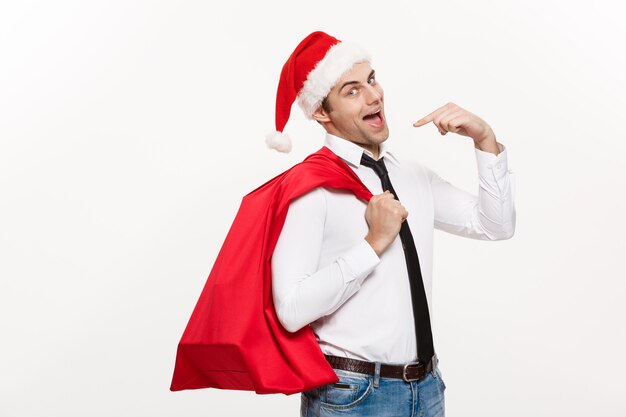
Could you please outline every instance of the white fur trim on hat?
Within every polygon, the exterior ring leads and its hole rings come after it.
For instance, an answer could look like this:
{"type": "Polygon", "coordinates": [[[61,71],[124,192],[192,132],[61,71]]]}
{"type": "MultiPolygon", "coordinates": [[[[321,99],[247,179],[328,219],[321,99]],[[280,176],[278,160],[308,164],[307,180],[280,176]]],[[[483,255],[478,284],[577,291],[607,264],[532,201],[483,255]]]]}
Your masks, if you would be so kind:
{"type": "Polygon", "coordinates": [[[280,152],[289,153],[292,149],[292,143],[290,138],[288,135],[278,131],[274,131],[266,135],[266,143],[269,148],[274,149],[280,152]]]}
{"type": "Polygon", "coordinates": [[[330,48],[322,60],[318,62],[314,69],[308,74],[307,79],[297,96],[297,101],[299,105],[308,119],[312,119],[312,115],[319,106],[335,84],[354,64],[362,62],[370,62],[370,55],[362,48],[358,45],[346,42],[339,42],[330,48]]]}

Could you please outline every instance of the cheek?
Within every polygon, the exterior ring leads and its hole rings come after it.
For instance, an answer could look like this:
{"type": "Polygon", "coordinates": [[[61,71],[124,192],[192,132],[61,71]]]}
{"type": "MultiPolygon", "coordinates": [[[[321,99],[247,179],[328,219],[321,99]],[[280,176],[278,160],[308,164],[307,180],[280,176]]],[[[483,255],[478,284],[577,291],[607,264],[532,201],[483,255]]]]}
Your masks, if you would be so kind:
{"type": "Polygon", "coordinates": [[[340,109],[335,109],[334,114],[334,119],[339,122],[348,122],[356,120],[361,120],[360,111],[361,113],[361,107],[353,103],[343,105],[340,109]]]}
{"type": "Polygon", "coordinates": [[[362,104],[356,100],[352,103],[350,103],[350,105],[346,107],[345,118],[346,119],[354,120],[356,119],[361,120],[361,118],[362,104]]]}

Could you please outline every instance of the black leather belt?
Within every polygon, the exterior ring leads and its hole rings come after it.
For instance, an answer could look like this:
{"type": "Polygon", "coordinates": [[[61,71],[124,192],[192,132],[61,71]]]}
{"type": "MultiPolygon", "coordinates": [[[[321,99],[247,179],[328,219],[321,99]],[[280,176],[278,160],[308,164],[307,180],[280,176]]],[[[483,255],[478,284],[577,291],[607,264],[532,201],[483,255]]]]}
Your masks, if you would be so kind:
{"type": "MultiPolygon", "coordinates": [[[[418,381],[422,379],[430,372],[436,369],[438,360],[435,354],[429,362],[425,364],[418,362],[413,362],[402,365],[395,365],[381,364],[380,369],[380,377],[403,379],[405,382],[418,381]]],[[[348,358],[329,355],[325,355],[326,359],[334,369],[339,369],[369,375],[375,375],[376,367],[375,363],[348,358]]]]}

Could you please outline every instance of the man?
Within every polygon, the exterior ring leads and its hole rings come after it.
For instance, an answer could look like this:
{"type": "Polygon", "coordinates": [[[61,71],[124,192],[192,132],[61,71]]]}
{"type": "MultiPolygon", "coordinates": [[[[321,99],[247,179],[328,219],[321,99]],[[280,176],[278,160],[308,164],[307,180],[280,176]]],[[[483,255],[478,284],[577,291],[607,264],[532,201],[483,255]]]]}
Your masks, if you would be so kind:
{"type": "MultiPolygon", "coordinates": [[[[368,55],[358,46],[342,42],[322,32],[314,32],[301,42],[284,66],[278,89],[276,114],[277,130],[282,131],[288,119],[291,105],[296,99],[309,118],[318,122],[326,131],[325,146],[347,163],[373,195],[368,203],[342,190],[318,187],[292,201],[271,260],[273,301],[280,323],[291,333],[310,325],[322,351],[338,376],[340,382],[311,389],[301,394],[302,415],[313,416],[332,414],[367,416],[444,416],[444,385],[434,352],[429,314],[432,274],[432,241],[434,228],[470,238],[492,240],[508,239],[514,234],[515,216],[512,192],[512,173],[508,170],[506,151],[485,121],[451,102],[416,122],[415,128],[433,122],[442,135],[452,132],[471,138],[475,144],[480,186],[477,197],[451,186],[426,167],[401,160],[386,146],[389,133],[385,114],[383,89],[377,80],[368,55]]],[[[291,149],[283,133],[267,139],[269,145],[280,150],[291,149]]]]}

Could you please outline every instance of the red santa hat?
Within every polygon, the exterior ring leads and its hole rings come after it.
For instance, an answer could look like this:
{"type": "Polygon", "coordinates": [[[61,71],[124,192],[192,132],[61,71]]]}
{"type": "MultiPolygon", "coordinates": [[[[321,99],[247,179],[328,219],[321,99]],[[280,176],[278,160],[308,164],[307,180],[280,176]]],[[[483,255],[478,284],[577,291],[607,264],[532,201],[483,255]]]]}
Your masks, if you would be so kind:
{"type": "Polygon", "coordinates": [[[287,134],[282,133],[289,118],[293,102],[297,101],[307,118],[312,120],[312,115],[339,79],[357,63],[370,61],[370,55],[357,45],[347,42],[343,42],[321,31],[312,33],[300,42],[283,66],[277,90],[276,105],[276,131],[267,135],[266,140],[268,147],[283,152],[291,152],[291,141],[287,134]]]}

